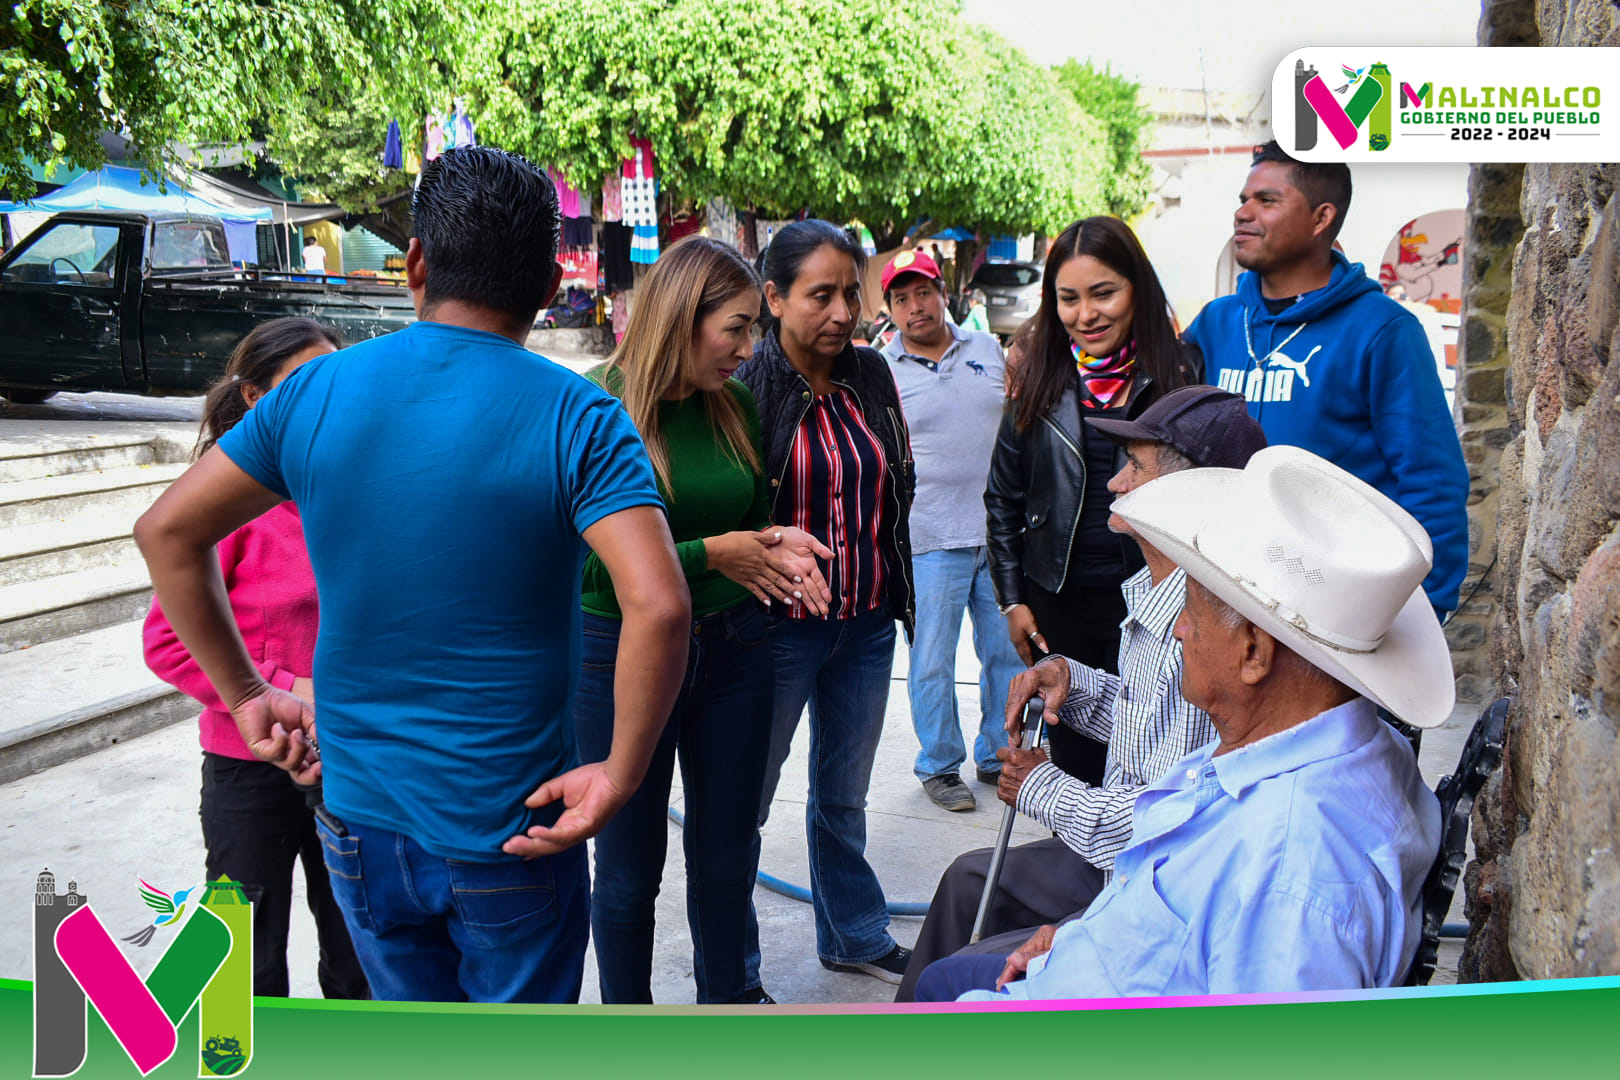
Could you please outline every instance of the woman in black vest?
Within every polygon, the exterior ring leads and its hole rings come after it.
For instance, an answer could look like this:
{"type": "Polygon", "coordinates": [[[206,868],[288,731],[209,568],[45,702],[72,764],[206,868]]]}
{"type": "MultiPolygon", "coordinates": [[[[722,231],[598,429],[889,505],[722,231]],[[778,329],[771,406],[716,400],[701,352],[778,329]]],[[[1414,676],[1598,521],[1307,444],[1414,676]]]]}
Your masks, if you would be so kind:
{"type": "MultiPolygon", "coordinates": [[[[802,606],[773,608],[772,647],[776,673],[772,741],[759,817],[763,826],[801,714],[808,703],[812,735],[806,826],[819,958],[831,970],[864,973],[898,984],[910,955],[888,932],[887,904],[877,878],[865,858],[865,798],[886,708],[898,621],[911,633],[913,605],[908,518],[914,482],[909,442],[893,377],[879,352],[850,343],[860,315],[864,251],[844,229],[813,218],[782,228],[763,256],[764,297],[773,321],[740,376],[757,400],[774,523],[802,528],[835,552],[821,567],[832,596],[827,616],[815,617],[802,606]]],[[[752,962],[758,968],[757,925],[751,921],[752,962]]]]}

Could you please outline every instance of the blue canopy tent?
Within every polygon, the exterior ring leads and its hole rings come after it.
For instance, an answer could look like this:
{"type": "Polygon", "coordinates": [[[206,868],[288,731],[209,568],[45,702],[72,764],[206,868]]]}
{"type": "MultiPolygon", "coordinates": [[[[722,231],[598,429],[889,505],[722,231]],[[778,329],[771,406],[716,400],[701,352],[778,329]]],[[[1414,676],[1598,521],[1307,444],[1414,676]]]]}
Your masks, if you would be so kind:
{"type": "Polygon", "coordinates": [[[142,170],[108,165],[100,170],[85,174],[55,191],[25,202],[0,202],[0,213],[59,213],[71,211],[102,210],[150,213],[186,213],[217,218],[223,221],[230,255],[233,261],[257,261],[257,223],[273,221],[273,211],[267,207],[223,207],[197,196],[172,179],[166,179],[162,191],[154,179],[142,184],[142,170]]]}

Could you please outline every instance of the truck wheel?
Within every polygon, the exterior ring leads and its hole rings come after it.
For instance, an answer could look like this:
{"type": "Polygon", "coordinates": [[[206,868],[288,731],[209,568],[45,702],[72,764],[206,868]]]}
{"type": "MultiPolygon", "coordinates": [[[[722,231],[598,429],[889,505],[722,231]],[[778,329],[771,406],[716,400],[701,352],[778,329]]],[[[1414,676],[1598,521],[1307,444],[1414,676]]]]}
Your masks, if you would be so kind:
{"type": "Polygon", "coordinates": [[[40,404],[55,396],[59,391],[19,388],[15,388],[0,386],[0,395],[15,404],[26,405],[40,404]]]}

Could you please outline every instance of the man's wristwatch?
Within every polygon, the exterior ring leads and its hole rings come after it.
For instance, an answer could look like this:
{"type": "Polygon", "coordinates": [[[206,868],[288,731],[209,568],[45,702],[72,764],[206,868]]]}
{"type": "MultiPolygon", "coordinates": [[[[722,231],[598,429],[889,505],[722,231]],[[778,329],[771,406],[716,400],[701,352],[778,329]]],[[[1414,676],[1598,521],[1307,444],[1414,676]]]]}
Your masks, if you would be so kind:
{"type": "Polygon", "coordinates": [[[1005,617],[1012,610],[1017,607],[1024,606],[1028,606],[1023,602],[1014,602],[1001,605],[999,609],[1001,615],[1005,617]]]}

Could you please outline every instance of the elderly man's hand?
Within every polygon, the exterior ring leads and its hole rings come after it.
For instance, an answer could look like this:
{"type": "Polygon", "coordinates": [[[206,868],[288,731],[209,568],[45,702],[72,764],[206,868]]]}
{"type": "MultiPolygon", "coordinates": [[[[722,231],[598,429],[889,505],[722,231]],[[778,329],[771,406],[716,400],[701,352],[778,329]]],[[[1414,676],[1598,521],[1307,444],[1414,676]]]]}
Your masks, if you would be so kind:
{"type": "Polygon", "coordinates": [[[1048,924],[1040,927],[1033,936],[1008,957],[1005,967],[997,980],[995,989],[999,991],[1008,983],[1024,976],[1030,963],[1036,957],[1051,951],[1057,929],[1056,925],[1048,924]]]}
{"type": "Polygon", "coordinates": [[[1016,808],[1018,794],[1025,779],[1035,767],[1049,760],[1047,754],[1040,749],[1028,750],[1012,747],[997,750],[996,756],[1003,763],[997,787],[997,797],[1008,805],[1016,808]]]}
{"type": "Polygon", "coordinates": [[[1049,726],[1059,723],[1057,710],[1066,698],[1070,686],[1069,665],[1064,657],[1054,654],[1016,676],[1009,685],[1005,722],[1010,744],[1020,745],[1024,710],[1030,700],[1037,696],[1043,697],[1045,706],[1044,717],[1049,726]]]}

